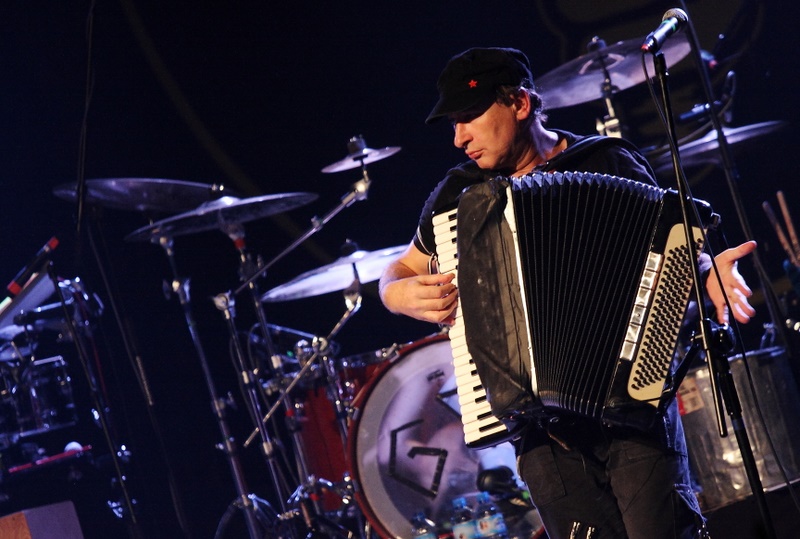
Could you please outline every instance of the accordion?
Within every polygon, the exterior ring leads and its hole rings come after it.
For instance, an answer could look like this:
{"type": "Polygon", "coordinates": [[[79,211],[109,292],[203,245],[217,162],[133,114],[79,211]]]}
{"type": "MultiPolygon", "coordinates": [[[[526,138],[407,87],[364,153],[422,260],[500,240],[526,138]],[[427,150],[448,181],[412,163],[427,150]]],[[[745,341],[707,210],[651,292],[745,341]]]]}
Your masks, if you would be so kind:
{"type": "Polygon", "coordinates": [[[614,176],[586,173],[534,173],[518,179],[499,178],[469,187],[461,194],[456,210],[433,217],[440,271],[456,271],[459,294],[459,316],[450,336],[455,363],[457,349],[466,349],[469,365],[455,368],[467,444],[478,448],[503,440],[494,427],[488,439],[474,432],[476,418],[467,417],[462,408],[473,400],[483,402],[480,420],[510,425],[517,416],[561,411],[601,420],[610,424],[648,428],[667,404],[670,369],[693,284],[691,261],[702,249],[702,230],[713,215],[707,203],[695,199],[701,223],[692,223],[693,246],[688,245],[678,193],[614,176]]]}

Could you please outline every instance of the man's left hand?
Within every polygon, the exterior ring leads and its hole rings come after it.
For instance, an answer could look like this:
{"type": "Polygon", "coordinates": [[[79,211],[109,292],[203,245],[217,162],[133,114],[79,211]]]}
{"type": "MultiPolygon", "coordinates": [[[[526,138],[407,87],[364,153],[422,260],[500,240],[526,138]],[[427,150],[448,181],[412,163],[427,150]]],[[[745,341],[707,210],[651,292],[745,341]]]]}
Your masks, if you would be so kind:
{"type": "Polygon", "coordinates": [[[715,257],[715,263],[719,273],[719,280],[712,269],[706,281],[706,291],[716,310],[718,322],[724,324],[729,323],[729,313],[725,298],[728,298],[735,320],[743,324],[748,322],[755,314],[755,310],[750,304],[748,300],[752,295],[752,291],[747,285],[744,279],[738,271],[737,260],[753,252],[757,246],[756,241],[748,241],[736,247],[725,250],[715,257]],[[719,288],[721,280],[723,288],[719,288]]]}

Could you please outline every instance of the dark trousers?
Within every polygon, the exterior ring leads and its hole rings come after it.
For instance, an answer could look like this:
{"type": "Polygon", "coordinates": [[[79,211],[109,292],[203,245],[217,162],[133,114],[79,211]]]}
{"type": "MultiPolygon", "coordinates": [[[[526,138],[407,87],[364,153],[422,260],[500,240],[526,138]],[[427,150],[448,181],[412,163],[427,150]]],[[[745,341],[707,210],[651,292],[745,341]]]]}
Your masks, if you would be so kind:
{"type": "Polygon", "coordinates": [[[527,485],[550,539],[692,539],[704,536],[704,521],[692,488],[683,432],[674,409],[655,432],[645,434],[631,429],[604,426],[585,419],[561,419],[544,427],[530,428],[517,445],[519,474],[527,485]]]}

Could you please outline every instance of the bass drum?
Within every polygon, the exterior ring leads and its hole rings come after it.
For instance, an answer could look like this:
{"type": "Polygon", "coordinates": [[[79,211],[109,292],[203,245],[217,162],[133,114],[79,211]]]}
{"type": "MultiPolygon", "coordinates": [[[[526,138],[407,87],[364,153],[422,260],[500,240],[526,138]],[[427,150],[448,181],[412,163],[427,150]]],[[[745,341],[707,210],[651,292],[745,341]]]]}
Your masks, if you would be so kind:
{"type": "Polygon", "coordinates": [[[476,484],[480,471],[501,466],[516,470],[514,448],[508,443],[481,450],[470,449],[465,445],[457,395],[449,339],[438,335],[404,346],[396,360],[383,366],[357,396],[355,403],[356,413],[348,438],[348,456],[351,470],[358,486],[356,498],[370,523],[381,536],[395,538],[410,537],[411,519],[417,511],[424,511],[436,523],[448,521],[453,498],[464,497],[474,506],[478,491],[476,484]]]}

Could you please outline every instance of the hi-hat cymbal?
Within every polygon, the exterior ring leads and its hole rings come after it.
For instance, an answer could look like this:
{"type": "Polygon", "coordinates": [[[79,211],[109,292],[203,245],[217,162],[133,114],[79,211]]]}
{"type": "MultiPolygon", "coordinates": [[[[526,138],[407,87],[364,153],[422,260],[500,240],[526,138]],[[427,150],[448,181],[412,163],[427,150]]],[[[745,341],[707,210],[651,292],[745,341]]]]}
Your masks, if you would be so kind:
{"type": "Polygon", "coordinates": [[[401,147],[386,147],[379,149],[368,148],[365,141],[362,136],[355,136],[350,139],[347,145],[348,155],[344,158],[325,167],[321,171],[324,173],[332,173],[351,169],[383,159],[392,155],[400,151],[401,147]]]}
{"type": "Polygon", "coordinates": [[[225,230],[226,226],[241,224],[287,211],[312,202],[318,197],[314,193],[283,193],[243,199],[227,196],[201,205],[196,209],[158,221],[133,232],[126,237],[126,241],[137,241],[150,240],[166,237],[173,237],[215,229],[225,230]]]}
{"type": "MultiPolygon", "coordinates": [[[[624,90],[644,82],[647,78],[642,68],[642,57],[641,46],[644,38],[634,38],[606,46],[600,46],[588,53],[572,60],[536,79],[536,86],[543,99],[546,108],[551,109],[566,107],[605,98],[603,89],[607,74],[610,81],[612,93],[624,90]]],[[[669,66],[675,64],[690,52],[690,46],[684,34],[676,34],[666,41],[661,50],[669,66]]],[[[646,58],[648,73],[654,75],[653,56],[648,54],[646,58]]]]}
{"type": "MultiPolygon", "coordinates": [[[[147,178],[110,178],[86,180],[85,199],[87,203],[115,209],[169,213],[179,213],[195,208],[202,204],[219,198],[224,195],[237,196],[233,191],[219,184],[206,184],[167,179],[147,178]]],[[[70,201],[77,200],[77,185],[72,183],[58,186],[53,190],[55,196],[70,201]]]]}
{"type": "Polygon", "coordinates": [[[386,267],[392,262],[397,259],[406,246],[402,245],[370,252],[359,250],[347,256],[341,257],[332,263],[304,273],[284,284],[272,289],[261,297],[262,302],[274,302],[292,300],[314,296],[345,289],[354,281],[355,275],[353,269],[354,264],[361,283],[367,283],[378,279],[386,267]]]}
{"type": "MultiPolygon", "coordinates": [[[[679,149],[682,166],[697,166],[707,164],[719,163],[721,159],[719,152],[719,144],[717,131],[713,129],[700,139],[681,145],[679,149]]],[[[739,127],[723,127],[722,130],[729,145],[733,149],[739,149],[753,142],[758,138],[778,130],[786,125],[786,121],[768,121],[739,127]]],[[[654,170],[659,172],[672,167],[672,155],[667,151],[651,159],[654,170]]]]}

